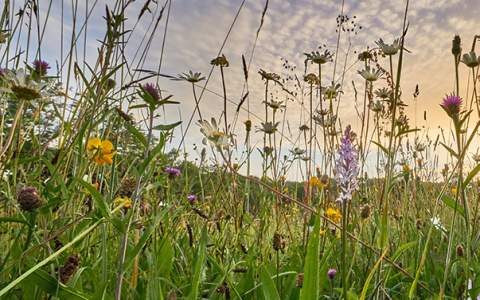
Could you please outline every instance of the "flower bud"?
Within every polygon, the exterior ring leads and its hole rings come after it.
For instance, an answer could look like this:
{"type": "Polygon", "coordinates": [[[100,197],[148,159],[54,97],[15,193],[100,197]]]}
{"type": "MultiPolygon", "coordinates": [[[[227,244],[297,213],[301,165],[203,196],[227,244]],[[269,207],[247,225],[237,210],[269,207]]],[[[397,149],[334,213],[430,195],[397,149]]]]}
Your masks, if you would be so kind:
{"type": "Polygon", "coordinates": [[[34,187],[28,186],[30,187],[25,187],[21,189],[17,196],[17,200],[20,206],[23,211],[32,211],[42,206],[42,202],[38,193],[37,189],[34,187]]]}

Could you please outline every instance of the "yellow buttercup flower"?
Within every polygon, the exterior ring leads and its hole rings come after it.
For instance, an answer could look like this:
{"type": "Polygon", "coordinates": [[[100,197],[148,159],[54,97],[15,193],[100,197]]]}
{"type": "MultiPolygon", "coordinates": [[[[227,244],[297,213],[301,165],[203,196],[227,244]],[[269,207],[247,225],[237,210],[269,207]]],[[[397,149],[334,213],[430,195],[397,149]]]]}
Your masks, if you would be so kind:
{"type": "Polygon", "coordinates": [[[132,200],[128,197],[124,196],[126,197],[118,196],[120,197],[116,197],[114,201],[115,206],[121,206],[126,209],[128,209],[132,207],[132,200]]]}
{"type": "Polygon", "coordinates": [[[99,165],[109,164],[110,166],[113,162],[113,157],[116,153],[113,149],[113,144],[108,140],[102,140],[97,137],[88,140],[87,145],[87,150],[93,161],[94,161],[99,165]]]}
{"type": "Polygon", "coordinates": [[[452,194],[456,195],[457,193],[457,187],[452,187],[451,190],[452,194]]]}
{"type": "Polygon", "coordinates": [[[314,176],[312,176],[309,181],[310,186],[313,187],[319,187],[321,183],[320,179],[318,177],[314,176]]]}
{"type": "Polygon", "coordinates": [[[326,212],[326,217],[333,221],[333,222],[338,223],[341,219],[342,216],[340,211],[337,209],[330,207],[329,207],[326,212]]]}

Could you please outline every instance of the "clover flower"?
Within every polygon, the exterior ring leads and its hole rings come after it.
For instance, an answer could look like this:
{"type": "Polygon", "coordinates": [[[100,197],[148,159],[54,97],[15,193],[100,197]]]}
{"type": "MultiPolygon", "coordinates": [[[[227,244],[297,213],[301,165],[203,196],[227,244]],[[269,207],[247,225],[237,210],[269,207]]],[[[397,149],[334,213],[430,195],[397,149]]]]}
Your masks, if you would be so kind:
{"type": "Polygon", "coordinates": [[[458,96],[454,95],[447,95],[443,100],[441,104],[441,106],[446,112],[450,117],[457,117],[460,112],[461,107],[462,103],[462,99],[458,96]]]}
{"type": "Polygon", "coordinates": [[[91,157],[91,159],[101,166],[105,164],[111,165],[113,162],[113,157],[116,153],[113,148],[113,144],[108,140],[102,140],[97,137],[88,140],[87,145],[87,151],[91,157]]]}
{"type": "Polygon", "coordinates": [[[351,129],[350,125],[345,128],[344,136],[341,139],[340,147],[337,153],[336,168],[336,181],[340,189],[340,194],[337,201],[344,204],[352,199],[353,194],[358,188],[358,184],[357,177],[359,172],[358,165],[358,153],[356,148],[353,143],[355,136],[351,129]]]}

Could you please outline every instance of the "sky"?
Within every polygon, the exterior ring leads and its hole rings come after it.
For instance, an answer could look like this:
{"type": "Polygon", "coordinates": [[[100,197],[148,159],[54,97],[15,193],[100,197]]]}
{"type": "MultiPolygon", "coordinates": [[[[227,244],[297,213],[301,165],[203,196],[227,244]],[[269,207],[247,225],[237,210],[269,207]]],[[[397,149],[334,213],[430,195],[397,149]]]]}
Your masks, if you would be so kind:
{"type": "MultiPolygon", "coordinates": [[[[345,0],[343,14],[348,15],[361,29],[351,33],[342,32],[338,51],[336,51],[336,17],[341,13],[342,0],[270,0],[252,59],[249,72],[249,98],[243,108],[250,107],[251,114],[241,110],[235,131],[240,146],[244,138],[243,121],[251,118],[255,130],[259,126],[263,115],[264,85],[258,73],[259,68],[285,77],[292,73],[285,70],[282,65],[285,59],[295,68],[294,73],[303,77],[305,53],[317,49],[320,45],[337,53],[337,80],[346,64],[347,70],[343,83],[339,114],[343,125],[351,124],[355,130],[360,124],[356,110],[362,104],[355,101],[352,85],[353,80],[361,96],[363,92],[363,81],[357,71],[363,68],[355,53],[376,46],[374,42],[381,38],[389,43],[400,36],[406,0],[383,1],[377,0],[345,0]]],[[[403,100],[408,104],[407,113],[413,126],[424,129],[418,134],[435,136],[441,128],[448,130],[450,125],[439,105],[443,96],[454,89],[453,58],[451,54],[451,40],[455,34],[461,35],[464,51],[470,48],[474,37],[478,32],[478,18],[480,7],[476,0],[412,0],[410,4],[407,20],[410,24],[404,45],[409,52],[405,54],[401,81],[403,100]],[[415,102],[412,95],[417,84],[421,93],[415,102]]],[[[126,9],[127,29],[133,30],[124,54],[132,67],[157,71],[164,43],[161,73],[174,76],[190,70],[208,76],[211,69],[210,60],[216,57],[241,4],[242,0],[172,0],[167,24],[167,9],[158,25],[143,63],[139,65],[139,55],[145,46],[144,35],[152,32],[152,26],[165,2],[161,0],[153,1],[140,21],[136,23],[140,11],[146,2],[137,0],[126,9]]],[[[41,24],[45,24],[45,33],[41,43],[41,54],[43,59],[60,64],[63,48],[63,62],[70,45],[72,31],[81,32],[73,60],[83,66],[85,61],[93,65],[98,56],[97,50],[105,31],[105,5],[113,8],[118,2],[110,0],[78,0],[77,24],[73,26],[72,5],[76,1],[42,0],[39,4],[41,24]],[[87,27],[82,27],[86,11],[90,12],[87,27]]],[[[231,64],[225,71],[229,101],[228,116],[233,119],[236,107],[245,91],[242,63],[242,54],[249,60],[252,56],[252,50],[265,4],[265,0],[246,0],[240,11],[222,50],[231,64]]],[[[170,80],[162,77],[157,81],[164,94],[171,94],[180,104],[163,110],[157,123],[170,123],[180,119],[184,122],[175,132],[171,148],[177,147],[181,136],[192,114],[194,103],[191,86],[186,82],[170,80]]],[[[299,134],[298,127],[305,122],[305,108],[299,99],[288,99],[285,118],[283,153],[293,148],[299,134]]],[[[206,88],[218,94],[207,91],[201,98],[200,107],[204,119],[219,118],[223,106],[221,82],[219,70],[215,68],[206,88]]],[[[201,145],[201,135],[196,116],[186,135],[185,148],[193,160],[197,156],[193,145],[201,145]]],[[[461,93],[464,98],[470,97],[466,87],[471,75],[465,67],[461,66],[461,93]]],[[[322,82],[331,82],[334,63],[324,66],[322,82]]],[[[272,95],[281,101],[288,96],[277,87],[272,87],[272,95]]],[[[260,145],[262,134],[254,132],[253,143],[260,145]]],[[[387,69],[389,60],[381,58],[379,63],[387,69]]],[[[35,59],[35,53],[29,53],[28,61],[35,59]]],[[[240,159],[242,146],[235,157],[240,159]]],[[[315,71],[310,65],[306,73],[315,71]]],[[[374,87],[380,87],[385,84],[378,82],[374,87]]],[[[198,96],[201,91],[200,86],[196,91],[198,96]]]]}

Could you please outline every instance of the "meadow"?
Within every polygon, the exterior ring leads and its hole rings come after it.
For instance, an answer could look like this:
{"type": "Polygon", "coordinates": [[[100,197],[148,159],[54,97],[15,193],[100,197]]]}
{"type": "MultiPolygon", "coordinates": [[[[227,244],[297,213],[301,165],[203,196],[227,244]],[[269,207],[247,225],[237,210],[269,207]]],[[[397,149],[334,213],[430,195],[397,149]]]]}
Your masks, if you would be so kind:
{"type": "Polygon", "coordinates": [[[112,1],[96,8],[92,0],[85,13],[78,8],[78,0],[71,3],[70,36],[61,36],[65,42],[59,57],[47,60],[49,45],[45,30],[51,7],[59,1],[5,0],[0,8],[0,235],[0,299],[329,299],[480,299],[479,215],[480,157],[477,153],[480,105],[476,87],[480,61],[475,52],[477,36],[461,37],[453,32],[449,57],[438,57],[438,62],[450,65],[453,91],[445,87],[445,97],[436,100],[446,124],[442,133],[432,137],[413,125],[405,109],[421,94],[418,88],[412,93],[401,89],[410,34],[409,1],[405,1],[397,39],[365,41],[365,50],[357,52],[339,48],[339,43],[363,29],[356,17],[341,10],[336,20],[336,46],[322,46],[302,52],[304,64],[297,67],[284,58],[283,73],[270,72],[268,66],[255,69],[251,61],[272,1],[263,1],[251,53],[240,56],[241,67],[234,71],[222,49],[245,2],[238,1],[240,5],[217,56],[204,58],[212,66],[208,73],[187,70],[177,75],[162,71],[163,47],[150,49],[154,38],[165,44],[172,1],[112,1]],[[100,31],[103,38],[95,42],[97,60],[88,65],[80,43],[87,40],[88,19],[79,18],[90,9],[104,10],[100,31]],[[193,113],[168,123],[164,117],[172,107],[181,111],[184,100],[194,104],[193,113]],[[161,85],[172,80],[182,83],[190,98],[181,100],[161,85]],[[341,101],[354,101],[358,122],[340,118],[341,101]],[[235,100],[229,79],[232,72],[241,73],[243,93],[235,100]],[[143,64],[152,50],[161,56],[157,69],[146,69],[143,64]],[[213,115],[203,99],[214,94],[221,114],[213,115]],[[202,136],[202,141],[186,151],[193,131],[202,136]],[[151,17],[149,29],[142,33],[136,28],[139,22],[151,17]],[[250,95],[249,85],[261,84],[262,94],[250,95]],[[134,35],[144,34],[141,43],[130,46],[134,35]],[[126,47],[137,47],[134,57],[125,54],[126,47]],[[292,116],[297,118],[298,126],[285,121],[292,116]],[[302,114],[295,116],[294,106],[302,106],[302,114]],[[219,90],[208,87],[210,81],[218,82],[219,90]],[[353,74],[354,82],[346,81],[346,74],[353,74]],[[260,110],[252,110],[254,101],[260,104],[260,110]],[[460,77],[459,72],[468,72],[469,78],[460,77]],[[347,57],[356,63],[347,66],[347,57]]]}

